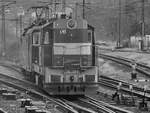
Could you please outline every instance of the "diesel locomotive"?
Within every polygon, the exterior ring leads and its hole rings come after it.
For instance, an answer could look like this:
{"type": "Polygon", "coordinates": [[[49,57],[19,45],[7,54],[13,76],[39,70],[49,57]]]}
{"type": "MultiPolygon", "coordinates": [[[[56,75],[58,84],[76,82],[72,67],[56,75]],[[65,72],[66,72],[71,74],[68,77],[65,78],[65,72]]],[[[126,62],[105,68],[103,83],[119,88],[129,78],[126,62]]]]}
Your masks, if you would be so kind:
{"type": "Polygon", "coordinates": [[[23,34],[21,47],[22,51],[21,57],[22,57],[23,72],[27,74],[29,79],[34,81],[36,85],[40,86],[52,95],[84,95],[88,87],[95,86],[98,81],[98,70],[96,64],[97,63],[96,54],[95,42],[94,29],[91,25],[89,25],[85,19],[79,18],[68,17],[64,14],[62,14],[58,17],[57,15],[55,18],[44,19],[46,18],[39,19],[31,25],[25,30],[23,34]]]}

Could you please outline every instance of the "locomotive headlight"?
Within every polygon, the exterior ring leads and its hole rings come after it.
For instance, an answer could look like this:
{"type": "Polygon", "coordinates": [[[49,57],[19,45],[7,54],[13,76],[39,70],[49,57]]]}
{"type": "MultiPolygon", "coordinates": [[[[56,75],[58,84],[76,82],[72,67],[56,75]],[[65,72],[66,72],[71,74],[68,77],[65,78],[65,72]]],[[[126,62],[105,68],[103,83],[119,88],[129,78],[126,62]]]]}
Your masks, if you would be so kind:
{"type": "Polygon", "coordinates": [[[62,29],[61,31],[60,29],[60,34],[64,34],[64,36],[67,32],[66,29],[62,29]]]}
{"type": "Polygon", "coordinates": [[[82,66],[91,66],[92,64],[92,57],[90,56],[82,56],[82,61],[81,59],[82,66]]]}
{"type": "Polygon", "coordinates": [[[81,63],[82,61],[82,66],[87,66],[88,64],[88,57],[87,56],[83,56],[82,59],[81,63]]]}
{"type": "Polygon", "coordinates": [[[73,82],[74,80],[74,76],[70,76],[70,81],[73,82]]]}
{"type": "Polygon", "coordinates": [[[54,58],[54,62],[53,60],[55,66],[63,66],[63,57],[61,56],[55,56],[54,58]]]}
{"type": "Polygon", "coordinates": [[[83,63],[84,66],[88,65],[88,61],[86,60],[84,60],[83,63]]]}

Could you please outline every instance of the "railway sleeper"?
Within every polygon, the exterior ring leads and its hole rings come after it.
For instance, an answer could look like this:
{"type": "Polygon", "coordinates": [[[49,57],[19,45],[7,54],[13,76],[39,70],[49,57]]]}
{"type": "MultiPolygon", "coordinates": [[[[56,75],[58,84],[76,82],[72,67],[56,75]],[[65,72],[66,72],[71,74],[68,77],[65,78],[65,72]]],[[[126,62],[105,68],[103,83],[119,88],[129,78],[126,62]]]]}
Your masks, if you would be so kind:
{"type": "Polygon", "coordinates": [[[105,98],[111,99],[113,101],[117,104],[119,104],[129,106],[136,106],[137,98],[136,96],[132,96],[118,93],[116,92],[113,94],[112,95],[98,91],[97,90],[97,94],[103,96],[105,98]]]}
{"type": "Polygon", "coordinates": [[[112,100],[113,100],[118,104],[120,104],[130,106],[135,106],[137,101],[137,97],[136,96],[132,96],[123,94],[119,94],[118,92],[114,92],[116,93],[112,94],[112,100]]]}

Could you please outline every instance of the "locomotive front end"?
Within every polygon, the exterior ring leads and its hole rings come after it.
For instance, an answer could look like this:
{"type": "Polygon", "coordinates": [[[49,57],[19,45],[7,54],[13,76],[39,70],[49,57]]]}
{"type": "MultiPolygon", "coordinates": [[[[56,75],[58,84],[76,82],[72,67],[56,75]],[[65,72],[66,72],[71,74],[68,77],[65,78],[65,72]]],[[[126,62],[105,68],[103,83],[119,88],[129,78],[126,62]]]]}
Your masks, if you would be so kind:
{"type": "Polygon", "coordinates": [[[53,43],[52,63],[52,67],[46,68],[45,78],[45,82],[44,87],[48,90],[50,90],[57,95],[83,95],[88,87],[90,86],[94,86],[97,82],[98,80],[98,76],[96,63],[95,54],[95,48],[94,29],[90,26],[88,25],[86,20],[80,19],[76,20],[72,19],[57,19],[53,24],[53,38],[54,36],[53,43]]]}

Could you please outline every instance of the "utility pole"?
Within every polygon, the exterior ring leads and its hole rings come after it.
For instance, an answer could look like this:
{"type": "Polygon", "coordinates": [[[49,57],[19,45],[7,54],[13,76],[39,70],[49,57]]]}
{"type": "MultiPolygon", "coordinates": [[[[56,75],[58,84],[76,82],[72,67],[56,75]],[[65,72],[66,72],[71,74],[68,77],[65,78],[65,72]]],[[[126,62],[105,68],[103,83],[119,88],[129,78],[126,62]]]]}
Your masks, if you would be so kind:
{"type": "Polygon", "coordinates": [[[77,20],[78,14],[78,2],[76,2],[75,9],[75,17],[77,20]]]}
{"type": "Polygon", "coordinates": [[[118,36],[117,47],[120,47],[121,39],[121,0],[119,0],[119,21],[118,32],[118,36]]]}
{"type": "Polygon", "coordinates": [[[54,1],[54,5],[55,13],[56,15],[56,9],[57,7],[56,0],[54,1]]]}
{"type": "Polygon", "coordinates": [[[65,12],[66,4],[66,0],[62,0],[62,11],[65,12]]]}
{"type": "Polygon", "coordinates": [[[17,1],[6,1],[2,0],[0,1],[1,3],[1,9],[2,13],[1,11],[2,21],[2,34],[1,32],[2,36],[2,56],[5,56],[6,54],[6,43],[5,30],[5,8],[10,5],[13,4],[17,3],[15,2],[17,1]],[[6,3],[8,4],[5,4],[6,3]]]}
{"type": "MultiPolygon", "coordinates": [[[[18,46],[17,44],[18,48],[20,47],[19,43],[20,45],[20,41],[18,35],[18,29],[19,31],[18,27],[19,23],[18,24],[19,19],[18,18],[12,19],[5,18],[5,21],[10,21],[11,22],[15,21],[16,23],[16,32],[15,30],[16,34],[16,37],[18,42],[18,46]]],[[[20,55],[18,50],[18,57],[20,55]]]]}
{"type": "Polygon", "coordinates": [[[127,6],[128,2],[129,1],[125,0],[125,4],[126,12],[125,11],[126,15],[125,14],[126,18],[126,22],[127,20],[127,11],[128,13],[127,9],[128,5],[127,6]]]}
{"type": "Polygon", "coordinates": [[[19,20],[20,24],[20,44],[22,44],[22,37],[23,29],[23,25],[22,18],[23,20],[23,15],[20,15],[19,18],[20,22],[19,20]]]}
{"type": "Polygon", "coordinates": [[[145,2],[146,1],[142,0],[142,18],[141,16],[142,20],[142,33],[141,46],[141,50],[145,49],[144,48],[144,44],[143,43],[145,35],[145,17],[144,19],[145,15],[144,13],[145,11],[145,2]]]}
{"type": "MultiPolygon", "coordinates": [[[[18,35],[18,23],[19,19],[16,17],[17,18],[12,21],[16,21],[16,36],[18,43],[18,48],[20,48],[20,41],[18,35]]],[[[18,57],[20,54],[18,49],[18,51],[18,57]]]]}
{"type": "Polygon", "coordinates": [[[6,50],[6,46],[5,33],[5,6],[3,2],[2,3],[2,7],[1,5],[2,9],[2,56],[5,56],[6,52],[5,54],[6,50]]]}
{"type": "Polygon", "coordinates": [[[55,12],[55,16],[58,10],[57,9],[59,4],[60,4],[58,0],[54,0],[54,4],[53,2],[54,6],[55,12]]]}
{"type": "Polygon", "coordinates": [[[18,14],[17,14],[19,18],[19,23],[20,21],[19,25],[20,23],[20,44],[22,44],[22,38],[23,28],[23,24],[22,19],[23,21],[23,16],[25,15],[24,8],[23,7],[19,7],[18,12],[18,14]]]}
{"type": "Polygon", "coordinates": [[[85,19],[85,0],[83,0],[83,19],[85,19]]]}

